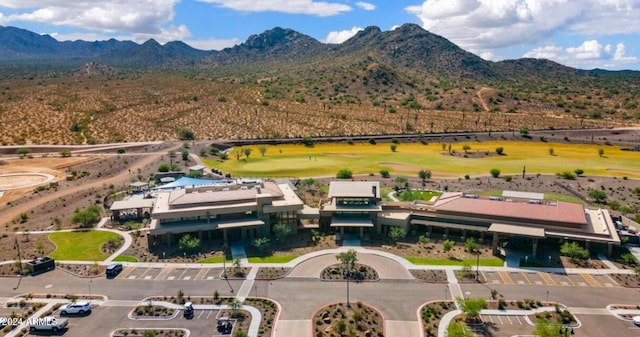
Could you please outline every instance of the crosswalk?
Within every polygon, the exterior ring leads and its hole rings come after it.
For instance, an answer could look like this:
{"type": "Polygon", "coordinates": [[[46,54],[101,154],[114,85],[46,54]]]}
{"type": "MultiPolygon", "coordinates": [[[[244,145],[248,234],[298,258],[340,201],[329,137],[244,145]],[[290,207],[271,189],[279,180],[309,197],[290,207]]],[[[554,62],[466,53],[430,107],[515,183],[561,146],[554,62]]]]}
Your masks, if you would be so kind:
{"type": "Polygon", "coordinates": [[[587,273],[573,274],[564,274],[540,272],[504,271],[483,271],[482,274],[487,283],[493,284],[520,285],[564,286],[589,287],[619,287],[620,285],[607,275],[603,274],[591,274],[587,273]]]}
{"type": "Polygon", "coordinates": [[[116,277],[117,279],[132,280],[207,280],[222,279],[223,268],[191,268],[172,266],[168,266],[163,268],[155,267],[143,268],[145,267],[127,267],[116,277]]]}

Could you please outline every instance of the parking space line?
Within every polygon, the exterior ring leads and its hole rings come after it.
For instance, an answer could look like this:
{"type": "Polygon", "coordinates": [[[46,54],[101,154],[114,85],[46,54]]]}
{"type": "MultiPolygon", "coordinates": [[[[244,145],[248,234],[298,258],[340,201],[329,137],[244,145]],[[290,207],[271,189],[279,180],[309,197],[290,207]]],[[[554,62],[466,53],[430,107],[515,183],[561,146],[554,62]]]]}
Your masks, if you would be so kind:
{"type": "Polygon", "coordinates": [[[547,285],[556,285],[556,283],[551,276],[547,273],[539,273],[539,275],[547,285]]]}
{"type": "Polygon", "coordinates": [[[146,268],[146,270],[138,277],[141,279],[143,279],[146,274],[154,268],[146,268]]]}
{"type": "Polygon", "coordinates": [[[211,315],[214,311],[212,310],[207,310],[207,316],[206,318],[208,321],[211,315]]]}
{"type": "Polygon", "coordinates": [[[514,325],[513,324],[511,320],[510,316],[507,315],[506,317],[508,320],[510,325],[514,325]]]}
{"type": "Polygon", "coordinates": [[[157,276],[156,279],[163,279],[174,269],[171,267],[166,267],[168,268],[164,268],[157,276]]]}
{"type": "Polygon", "coordinates": [[[528,273],[522,272],[521,273],[527,284],[532,284],[532,283],[526,275],[528,273]]]}
{"type": "Polygon", "coordinates": [[[133,267],[127,267],[120,273],[121,274],[117,277],[123,279],[127,279],[129,274],[135,270],[137,268],[133,267]]]}
{"type": "Polygon", "coordinates": [[[522,321],[521,321],[519,316],[515,316],[515,318],[519,321],[517,322],[521,325],[523,325],[522,321]]]}
{"type": "Polygon", "coordinates": [[[205,312],[205,310],[201,310],[199,316],[198,314],[198,319],[200,319],[205,312]]]}
{"type": "Polygon", "coordinates": [[[503,323],[501,316],[497,316],[499,321],[500,321],[500,324],[504,324],[503,323]]]}
{"type": "Polygon", "coordinates": [[[562,286],[563,285],[575,285],[571,279],[568,275],[560,275],[563,277],[568,281],[565,282],[563,282],[561,281],[562,286]]]}
{"type": "Polygon", "coordinates": [[[198,273],[194,278],[194,280],[199,280],[203,279],[206,274],[208,273],[209,269],[205,268],[201,268],[198,273]]]}
{"type": "Polygon", "coordinates": [[[504,284],[512,284],[514,283],[510,276],[508,272],[501,271],[497,271],[498,274],[502,280],[504,284]]]}
{"type": "Polygon", "coordinates": [[[185,268],[183,272],[180,274],[181,275],[175,278],[180,279],[185,279],[187,278],[183,278],[184,274],[186,274],[189,269],[187,268],[185,268]]]}
{"type": "Polygon", "coordinates": [[[597,281],[591,274],[580,274],[582,277],[590,286],[595,287],[602,287],[597,281]]]}

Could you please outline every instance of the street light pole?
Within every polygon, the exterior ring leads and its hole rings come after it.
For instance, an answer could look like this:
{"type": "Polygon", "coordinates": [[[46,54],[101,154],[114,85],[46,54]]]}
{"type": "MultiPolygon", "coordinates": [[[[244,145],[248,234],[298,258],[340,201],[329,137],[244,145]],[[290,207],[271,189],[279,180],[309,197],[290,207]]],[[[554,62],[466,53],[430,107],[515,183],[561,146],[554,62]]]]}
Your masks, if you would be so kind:
{"type": "Polygon", "coordinates": [[[226,268],[226,243],[223,247],[223,278],[226,279],[227,279],[226,268]]]}
{"type": "Polygon", "coordinates": [[[346,303],[347,307],[350,307],[349,294],[350,296],[349,291],[350,290],[349,288],[350,270],[350,264],[346,274],[347,282],[347,299],[346,303]]]}
{"type": "Polygon", "coordinates": [[[476,282],[479,282],[479,261],[480,251],[477,252],[477,256],[476,273],[476,282]]]}

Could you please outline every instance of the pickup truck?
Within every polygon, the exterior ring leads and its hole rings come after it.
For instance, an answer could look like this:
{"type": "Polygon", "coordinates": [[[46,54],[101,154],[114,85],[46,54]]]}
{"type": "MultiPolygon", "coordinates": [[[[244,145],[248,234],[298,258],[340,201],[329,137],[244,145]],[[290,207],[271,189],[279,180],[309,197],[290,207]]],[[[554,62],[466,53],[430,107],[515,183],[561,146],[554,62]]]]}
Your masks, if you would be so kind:
{"type": "Polygon", "coordinates": [[[33,319],[28,329],[32,332],[40,330],[47,330],[55,332],[65,329],[68,325],[68,320],[63,318],[58,318],[50,316],[46,316],[48,317],[44,317],[33,319]]]}

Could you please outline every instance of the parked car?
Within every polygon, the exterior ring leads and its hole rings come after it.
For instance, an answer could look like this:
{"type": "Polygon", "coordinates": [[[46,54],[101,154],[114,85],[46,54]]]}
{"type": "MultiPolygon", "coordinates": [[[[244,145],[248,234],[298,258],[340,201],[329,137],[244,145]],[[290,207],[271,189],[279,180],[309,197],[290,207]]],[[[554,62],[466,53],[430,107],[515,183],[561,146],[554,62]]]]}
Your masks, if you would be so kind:
{"type": "Polygon", "coordinates": [[[632,320],[635,325],[640,326],[640,316],[635,316],[631,318],[633,319],[632,320]]]}
{"type": "Polygon", "coordinates": [[[59,310],[60,310],[61,315],[75,314],[79,314],[82,315],[91,311],[91,306],[90,302],[86,301],[77,301],[79,302],[75,302],[63,305],[59,310]]]}
{"type": "Polygon", "coordinates": [[[68,320],[66,319],[53,317],[48,315],[47,317],[37,318],[30,324],[29,329],[32,333],[33,332],[41,330],[45,330],[54,332],[58,332],[60,330],[67,328],[68,324],[68,320]]]}
{"type": "Polygon", "coordinates": [[[189,319],[193,318],[194,314],[194,310],[192,302],[186,302],[184,305],[184,309],[183,314],[184,318],[189,319]]]}
{"type": "Polygon", "coordinates": [[[217,321],[217,330],[219,333],[226,334],[230,334],[232,330],[233,326],[233,325],[231,321],[228,317],[219,317],[217,321]]]}
{"type": "Polygon", "coordinates": [[[120,263],[115,263],[109,265],[106,270],[106,274],[107,278],[113,278],[117,276],[123,269],[123,265],[120,263]]]}

